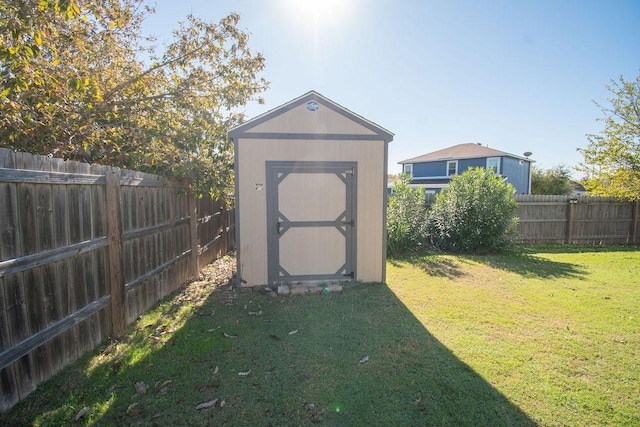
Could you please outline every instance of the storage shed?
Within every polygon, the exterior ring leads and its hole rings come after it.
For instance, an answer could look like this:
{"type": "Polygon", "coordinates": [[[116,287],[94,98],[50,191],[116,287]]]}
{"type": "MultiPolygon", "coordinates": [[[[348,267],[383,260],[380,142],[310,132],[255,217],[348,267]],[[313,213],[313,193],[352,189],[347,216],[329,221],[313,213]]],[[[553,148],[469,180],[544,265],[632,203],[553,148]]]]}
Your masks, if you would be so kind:
{"type": "Polygon", "coordinates": [[[386,194],[388,143],[392,141],[393,133],[350,111],[318,93],[312,91],[228,131],[235,148],[235,172],[237,275],[242,286],[252,286],[343,281],[381,282],[385,281],[386,245],[386,194]]]}

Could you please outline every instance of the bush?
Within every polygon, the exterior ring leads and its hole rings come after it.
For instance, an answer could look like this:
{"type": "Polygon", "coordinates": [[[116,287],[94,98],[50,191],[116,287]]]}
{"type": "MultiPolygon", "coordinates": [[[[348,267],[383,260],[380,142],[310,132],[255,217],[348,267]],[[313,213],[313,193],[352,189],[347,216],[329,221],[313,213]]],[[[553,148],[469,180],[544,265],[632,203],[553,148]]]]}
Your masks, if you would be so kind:
{"type": "Polygon", "coordinates": [[[501,177],[495,176],[492,169],[475,168],[453,177],[448,186],[438,194],[430,211],[428,229],[433,245],[442,250],[459,253],[466,252],[486,253],[502,249],[506,246],[518,220],[514,215],[518,205],[513,197],[515,190],[511,184],[504,183],[501,177]]]}
{"type": "Polygon", "coordinates": [[[426,216],[425,197],[422,189],[409,187],[409,183],[411,179],[410,175],[404,174],[396,181],[393,195],[390,195],[387,212],[387,251],[392,254],[412,250],[416,250],[423,246],[426,236],[426,216]]]}

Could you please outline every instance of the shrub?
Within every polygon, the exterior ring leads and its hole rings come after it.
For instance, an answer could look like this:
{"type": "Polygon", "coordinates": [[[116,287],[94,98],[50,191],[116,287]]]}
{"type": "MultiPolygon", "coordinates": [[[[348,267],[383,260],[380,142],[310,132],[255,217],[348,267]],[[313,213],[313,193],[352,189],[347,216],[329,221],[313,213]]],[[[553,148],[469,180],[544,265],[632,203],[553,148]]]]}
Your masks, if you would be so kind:
{"type": "Polygon", "coordinates": [[[387,212],[387,249],[390,254],[419,249],[422,246],[426,236],[426,212],[424,192],[419,188],[412,188],[408,186],[411,179],[410,175],[404,174],[396,181],[393,195],[390,195],[387,212]]]}
{"type": "Polygon", "coordinates": [[[515,190],[511,184],[504,183],[501,177],[495,176],[492,169],[475,168],[453,177],[448,186],[437,195],[429,214],[428,229],[433,245],[442,250],[459,253],[466,252],[486,253],[503,249],[508,243],[518,219],[513,216],[518,206],[513,197],[515,190]]]}

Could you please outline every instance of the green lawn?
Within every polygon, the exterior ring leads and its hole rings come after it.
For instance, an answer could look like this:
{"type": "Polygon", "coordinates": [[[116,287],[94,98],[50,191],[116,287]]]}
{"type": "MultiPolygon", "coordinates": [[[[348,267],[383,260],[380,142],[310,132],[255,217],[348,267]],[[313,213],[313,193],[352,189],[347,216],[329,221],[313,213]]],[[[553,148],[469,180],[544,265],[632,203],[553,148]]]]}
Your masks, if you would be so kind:
{"type": "Polygon", "coordinates": [[[640,425],[640,251],[627,248],[544,246],[518,247],[505,254],[491,256],[409,255],[388,260],[387,284],[359,284],[337,294],[274,298],[249,290],[233,291],[226,281],[230,258],[207,270],[206,280],[191,284],[185,291],[169,299],[132,326],[125,340],[107,343],[45,384],[8,414],[0,415],[0,425],[72,425],[77,414],[84,409],[78,424],[121,425],[416,425],[640,425]],[[204,402],[212,406],[196,410],[204,402]]]}

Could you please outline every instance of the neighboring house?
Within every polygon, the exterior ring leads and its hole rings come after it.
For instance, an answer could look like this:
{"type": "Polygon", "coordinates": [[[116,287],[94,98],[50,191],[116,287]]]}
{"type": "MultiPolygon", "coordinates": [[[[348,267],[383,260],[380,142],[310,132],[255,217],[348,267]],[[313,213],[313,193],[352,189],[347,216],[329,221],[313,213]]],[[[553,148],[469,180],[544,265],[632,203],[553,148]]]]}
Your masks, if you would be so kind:
{"type": "Polygon", "coordinates": [[[411,184],[423,186],[428,194],[438,192],[448,184],[452,176],[459,174],[470,168],[481,167],[494,169],[497,175],[502,176],[504,180],[514,186],[517,194],[531,194],[531,168],[533,161],[527,157],[523,157],[490,148],[477,143],[464,143],[398,162],[403,166],[403,173],[409,173],[412,177],[411,184]]]}
{"type": "Polygon", "coordinates": [[[570,195],[573,196],[583,196],[587,195],[587,192],[584,186],[579,182],[571,180],[570,182],[572,191],[571,191],[570,195]]]}

